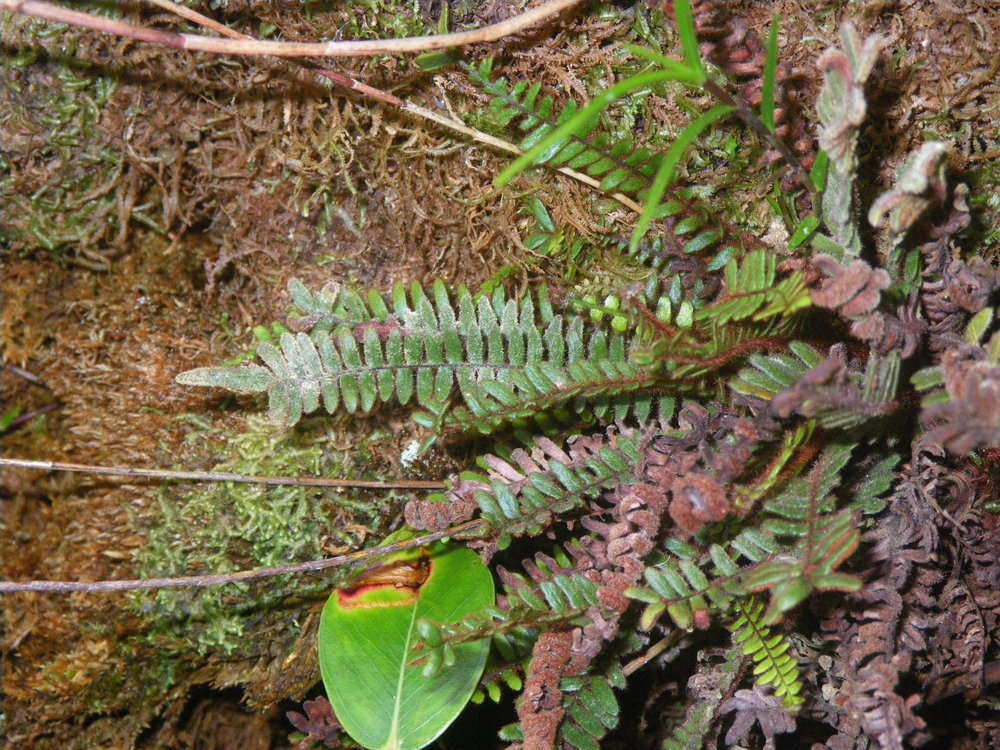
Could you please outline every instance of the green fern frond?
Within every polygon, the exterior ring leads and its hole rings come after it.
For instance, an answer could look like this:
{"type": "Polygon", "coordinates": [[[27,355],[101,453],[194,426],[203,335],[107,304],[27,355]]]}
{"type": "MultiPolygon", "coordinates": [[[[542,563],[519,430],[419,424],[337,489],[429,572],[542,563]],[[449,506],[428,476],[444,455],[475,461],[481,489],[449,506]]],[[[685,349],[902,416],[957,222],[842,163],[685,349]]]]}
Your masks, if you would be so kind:
{"type": "Polygon", "coordinates": [[[674,180],[677,168],[684,154],[703,132],[733,112],[735,108],[725,105],[717,105],[699,116],[684,129],[673,143],[660,163],[649,189],[641,196],[644,201],[644,208],[632,236],[630,247],[636,248],[656,218],[663,217],[660,208],[663,197],[674,180]]]}
{"type": "Polygon", "coordinates": [[[565,264],[566,268],[564,275],[570,281],[582,263],[586,263],[589,253],[585,253],[584,249],[593,244],[593,240],[587,240],[571,230],[567,231],[556,226],[548,209],[536,195],[530,195],[523,199],[523,213],[534,218],[535,230],[524,239],[524,244],[527,249],[540,256],[565,264]]]}
{"type": "Polygon", "coordinates": [[[901,358],[897,350],[884,355],[874,353],[870,355],[866,364],[866,370],[862,380],[862,395],[865,402],[874,405],[886,405],[894,399],[898,388],[901,368],[901,358]]]}
{"type": "Polygon", "coordinates": [[[754,663],[753,674],[758,685],[773,686],[776,697],[780,698],[789,710],[796,711],[802,705],[803,699],[801,695],[803,685],[796,660],[789,652],[790,644],[783,634],[773,632],[762,620],[764,605],[753,597],[736,602],[739,617],[728,627],[733,634],[733,640],[754,663]]]}
{"type": "Polygon", "coordinates": [[[480,686],[495,700],[500,696],[500,680],[510,685],[527,666],[534,642],[541,630],[583,624],[588,611],[603,606],[598,596],[599,585],[569,559],[565,550],[557,549],[554,557],[538,554],[531,565],[531,579],[524,574],[502,571],[504,605],[486,607],[465,617],[459,622],[442,624],[423,619],[417,622],[418,641],[413,646],[413,658],[425,663],[425,671],[433,673],[449,665],[448,653],[460,644],[490,639],[495,653],[491,658],[494,665],[492,677],[485,677],[480,686]]]}
{"type": "MultiPolygon", "coordinates": [[[[698,117],[683,130],[665,154],[638,145],[631,137],[615,138],[599,129],[600,116],[604,109],[631,92],[668,80],[686,80],[685,66],[658,57],[655,62],[661,70],[646,71],[623,80],[582,109],[572,100],[558,113],[552,97],[541,95],[541,86],[523,81],[512,85],[503,77],[492,79],[492,60],[467,68],[470,80],[492,96],[487,116],[495,127],[527,133],[517,144],[525,153],[500,174],[497,186],[503,186],[528,167],[542,165],[552,168],[566,167],[582,173],[598,182],[598,189],[607,193],[620,193],[642,202],[644,209],[630,244],[633,250],[654,220],[685,215],[671,224],[678,237],[694,234],[685,246],[685,252],[700,252],[718,243],[725,234],[711,212],[703,208],[689,191],[677,191],[670,186],[683,155],[701,133],[732,112],[730,107],[718,106],[698,117]],[[663,200],[668,193],[671,200],[663,200]]],[[[631,51],[645,55],[648,51],[630,47],[631,51]]]]}
{"type": "Polygon", "coordinates": [[[744,560],[750,563],[759,563],[778,553],[782,548],[772,533],[755,527],[751,527],[742,530],[727,543],[735,560],[744,560]]]}
{"type": "Polygon", "coordinates": [[[762,250],[756,250],[749,253],[739,262],[732,260],[725,267],[726,294],[721,299],[697,313],[696,320],[722,326],[734,322],[748,319],[759,322],[779,316],[787,318],[812,304],[808,289],[801,273],[795,272],[775,285],[778,260],[777,254],[762,250]]]}
{"type": "Polygon", "coordinates": [[[818,365],[823,359],[822,355],[810,345],[795,340],[788,345],[790,354],[749,355],[749,366],[741,369],[728,385],[738,393],[768,400],[791,387],[797,382],[810,370],[818,365]]]}
{"type": "Polygon", "coordinates": [[[440,280],[428,294],[418,283],[406,290],[397,284],[389,300],[370,292],[365,300],[350,289],[313,295],[297,284],[291,286],[293,298],[313,326],[311,333],[282,334],[279,347],[264,341],[256,349],[264,365],[199,368],[178,375],[177,382],[188,385],[219,386],[241,393],[267,392],[272,420],[289,425],[322,406],[328,413],[370,411],[376,403],[394,400],[404,405],[413,401],[431,413],[421,419],[427,426],[489,432],[502,425],[529,419],[566,404],[571,414],[588,412],[622,418],[634,409],[642,419],[650,415],[651,399],[614,400],[616,396],[652,387],[656,378],[629,360],[627,339],[618,333],[590,332],[582,317],[555,315],[545,292],[519,300],[507,299],[501,287],[489,297],[477,297],[462,287],[453,300],[440,280]]]}
{"type": "MultiPolygon", "coordinates": [[[[648,243],[643,243],[633,252],[627,247],[606,246],[603,253],[594,258],[585,278],[576,284],[568,302],[574,310],[587,315],[597,324],[607,320],[613,329],[643,331],[646,321],[639,311],[643,303],[664,326],[679,322],[686,326],[693,323],[695,311],[701,309],[707,302],[705,295],[705,279],[696,271],[685,270],[670,274],[665,267],[670,257],[665,250],[663,236],[648,243]],[[634,282],[643,282],[642,294],[638,294],[634,282]],[[629,284],[633,287],[624,296],[622,290],[629,284]]],[[[728,259],[735,251],[728,247],[725,252],[728,259]]]]}
{"type": "Polygon", "coordinates": [[[600,750],[600,741],[608,731],[617,727],[619,716],[619,706],[618,701],[606,678],[601,675],[589,675],[582,677],[564,678],[559,685],[563,695],[564,718],[558,730],[559,746],[584,750],[600,750]]]}
{"type": "Polygon", "coordinates": [[[771,624],[779,620],[783,613],[796,607],[813,591],[858,591],[864,584],[857,576],[835,571],[856,550],[860,540],[856,516],[846,509],[811,524],[812,534],[798,544],[793,553],[761,563],[748,571],[744,580],[747,589],[753,591],[769,590],[771,597],[770,604],[764,618],[764,623],[771,624]]]}
{"type": "MultiPolygon", "coordinates": [[[[826,450],[809,477],[792,479],[781,493],[763,503],[763,511],[771,516],[759,526],[744,528],[723,544],[710,544],[706,552],[673,538],[666,542],[667,559],[643,571],[647,586],[630,588],[626,595],[647,605],[640,618],[640,628],[649,630],[665,612],[681,629],[706,626],[712,613],[724,613],[748,592],[770,590],[772,600],[765,622],[773,622],[784,612],[798,605],[812,590],[857,590],[861,580],[836,570],[858,546],[860,534],[851,510],[833,513],[837,501],[832,492],[841,481],[841,473],[850,458],[854,444],[835,444],[826,450]]],[[[879,482],[872,491],[885,490],[879,482]]]]}
{"type": "Polygon", "coordinates": [[[661,368],[665,379],[696,390],[700,380],[742,356],[760,348],[771,348],[773,340],[784,339],[794,331],[799,321],[798,312],[812,304],[801,277],[798,273],[776,282],[777,255],[764,251],[751,251],[740,263],[731,258],[726,264],[726,291],[714,302],[705,304],[697,300],[683,299],[678,306],[673,289],[655,303],[655,311],[645,315],[637,330],[637,337],[632,352],[632,359],[641,365],[661,368]]]}
{"type": "Polygon", "coordinates": [[[572,611],[582,611],[589,607],[598,604],[598,586],[580,573],[570,575],[555,575],[549,580],[544,581],[538,584],[538,589],[544,598],[547,610],[566,616],[572,611]]]}
{"type": "MultiPolygon", "coordinates": [[[[853,394],[838,383],[827,386],[817,385],[812,393],[805,394],[800,411],[814,417],[819,424],[828,429],[851,429],[881,415],[895,397],[900,377],[901,359],[895,352],[883,356],[873,351],[868,358],[865,371],[861,376],[848,374],[853,394]]],[[[793,354],[755,355],[749,357],[750,366],[742,369],[729,383],[730,387],[739,393],[769,400],[793,386],[822,361],[821,355],[811,347],[800,342],[792,342],[789,347],[793,354]]]]}
{"type": "MultiPolygon", "coordinates": [[[[672,220],[668,224],[674,237],[681,243],[678,248],[686,255],[700,254],[722,245],[724,250],[729,232],[724,228],[715,215],[696,195],[690,188],[678,187],[670,190],[669,198],[660,205],[657,215],[672,220]]],[[[632,243],[629,250],[633,252],[638,251],[638,245],[632,243]]]]}
{"type": "MultiPolygon", "coordinates": [[[[689,213],[685,219],[688,223],[681,226],[679,222],[673,226],[682,230],[678,236],[694,235],[678,248],[683,255],[700,256],[707,251],[722,245],[722,250],[712,258],[706,261],[705,270],[709,272],[717,271],[724,267],[728,260],[740,251],[733,244],[725,244],[725,237],[722,231],[713,225],[713,219],[702,211],[708,211],[704,206],[698,206],[693,214],[689,213]]],[[[661,236],[657,236],[641,243],[635,248],[625,244],[623,251],[631,260],[660,273],[670,256],[667,251],[667,241],[661,236]]],[[[672,199],[663,204],[671,217],[683,211],[683,204],[672,199]]],[[[695,195],[690,188],[678,187],[674,192],[680,199],[695,201],[695,195]]]]}
{"type": "MultiPolygon", "coordinates": [[[[652,402],[649,398],[633,400],[619,397],[630,392],[647,390],[655,386],[657,379],[655,374],[627,359],[623,338],[616,336],[612,339],[610,351],[603,332],[597,332],[590,338],[589,357],[576,356],[567,366],[559,367],[547,362],[528,364],[519,369],[510,369],[495,381],[484,379],[478,382],[478,392],[474,388],[463,389],[462,394],[465,406],[453,409],[441,424],[446,428],[487,433],[505,424],[518,424],[571,402],[570,406],[579,413],[591,411],[600,419],[613,413],[615,419],[624,419],[634,408],[638,410],[640,419],[645,419],[650,413],[652,402]]],[[[555,415],[569,420],[569,412],[555,415]]]]}
{"type": "MultiPolygon", "coordinates": [[[[773,622],[784,612],[798,605],[813,590],[856,590],[861,583],[856,577],[835,572],[859,544],[860,534],[850,509],[835,513],[836,499],[834,492],[856,444],[834,444],[825,450],[808,478],[793,478],[779,494],[763,501],[763,513],[771,516],[758,526],[744,528],[723,544],[710,544],[706,552],[673,538],[666,541],[667,559],[643,571],[647,587],[631,587],[626,595],[647,605],[640,618],[640,627],[648,631],[665,612],[679,628],[706,627],[712,613],[724,613],[748,592],[770,590],[772,599],[766,622],[773,622]],[[741,561],[750,565],[740,568],[741,561]]],[[[791,451],[805,438],[790,440],[791,451]]],[[[802,429],[803,437],[810,433],[810,429],[802,429]]]]}
{"type": "Polygon", "coordinates": [[[488,523],[492,534],[497,535],[500,548],[505,548],[513,537],[540,533],[555,517],[581,508],[606,488],[630,482],[637,462],[641,459],[640,438],[618,435],[611,442],[578,440],[567,453],[548,441],[539,440],[540,454],[534,456],[522,455],[516,467],[498,458],[491,459],[494,477],[472,474],[465,476],[488,485],[489,489],[478,490],[473,494],[482,516],[488,523]]]}
{"type": "Polygon", "coordinates": [[[873,463],[866,462],[853,466],[852,471],[857,479],[848,483],[852,490],[851,507],[865,515],[874,515],[884,509],[888,501],[884,496],[897,479],[896,468],[903,458],[897,453],[889,453],[873,463]]]}
{"type": "Polygon", "coordinates": [[[860,425],[881,414],[894,398],[897,390],[901,371],[901,357],[897,350],[884,355],[874,352],[870,354],[866,363],[866,368],[861,378],[861,397],[862,409],[843,408],[819,415],[818,420],[820,424],[829,429],[849,429],[860,425]]]}
{"type": "Polygon", "coordinates": [[[458,622],[443,624],[421,619],[417,623],[418,640],[413,644],[412,654],[415,660],[423,661],[426,674],[432,674],[452,663],[448,655],[457,645],[489,639],[506,662],[526,664],[530,656],[530,649],[540,630],[552,627],[564,627],[570,623],[577,623],[589,608],[599,604],[597,593],[598,585],[578,572],[562,570],[538,584],[518,574],[509,574],[509,585],[505,586],[506,605],[502,608],[493,606],[471,613],[458,622]]]}
{"type": "Polygon", "coordinates": [[[517,145],[524,151],[530,151],[547,136],[568,122],[575,124],[561,139],[549,145],[546,150],[532,157],[532,164],[544,164],[554,167],[566,166],[601,180],[601,189],[607,191],[615,190],[631,194],[649,187],[661,157],[647,149],[637,149],[632,138],[614,139],[605,133],[595,133],[599,124],[600,110],[584,119],[580,118],[578,105],[572,100],[558,113],[552,97],[540,97],[541,84],[521,81],[511,86],[505,77],[492,78],[492,60],[486,60],[478,66],[466,69],[470,80],[492,97],[488,112],[489,119],[500,128],[527,133],[517,145]]]}
{"type": "Polygon", "coordinates": [[[763,504],[764,511],[772,517],[765,520],[762,526],[764,530],[780,536],[804,537],[812,531],[810,526],[822,515],[832,512],[836,504],[836,498],[832,491],[841,483],[841,472],[848,463],[857,443],[835,443],[827,448],[808,477],[799,477],[790,481],[783,491],[763,504]]]}
{"type": "Polygon", "coordinates": [[[810,440],[814,434],[816,423],[810,420],[801,424],[793,430],[785,432],[775,455],[769,462],[766,473],[759,477],[750,485],[733,489],[731,502],[735,511],[741,515],[748,514],[760,499],[767,496],[782,480],[782,476],[791,461],[810,440]]]}
{"type": "Polygon", "coordinates": [[[318,292],[311,291],[297,279],[292,278],[288,284],[288,291],[295,308],[290,318],[300,326],[316,330],[330,330],[337,327],[359,325],[373,318],[369,308],[357,293],[336,283],[327,284],[318,292]]]}
{"type": "Polygon", "coordinates": [[[513,124],[528,134],[518,145],[526,152],[505,169],[497,179],[498,186],[502,187],[528,167],[543,164],[555,167],[566,166],[600,181],[602,190],[632,193],[644,188],[648,190],[662,157],[646,149],[636,148],[632,138],[614,140],[599,132],[592,143],[587,140],[598,127],[601,113],[609,106],[632,92],[670,80],[677,80],[680,67],[640,73],[619,82],[581,109],[572,101],[555,116],[553,100],[548,96],[538,100],[541,85],[522,82],[510,87],[505,78],[490,80],[493,65],[488,61],[478,67],[469,69],[470,79],[494,97],[492,112],[498,123],[509,127],[513,124]]]}
{"type": "MultiPolygon", "coordinates": [[[[662,322],[668,323],[684,315],[679,309],[686,303],[692,314],[707,304],[705,281],[706,274],[721,270],[733,258],[743,253],[731,244],[723,244],[722,249],[705,262],[703,269],[687,269],[674,272],[667,270],[667,264],[681,257],[668,248],[668,240],[664,235],[660,235],[633,248],[623,242],[604,246],[599,253],[595,253],[583,278],[574,287],[570,303],[588,309],[594,307],[596,300],[612,297],[616,300],[619,315],[629,313],[629,305],[623,305],[620,297],[624,285],[643,282],[642,298],[662,322]]],[[[696,254],[712,249],[723,240],[723,233],[716,227],[708,226],[695,229],[696,236],[680,248],[685,255],[696,254]]],[[[681,227],[682,233],[693,225],[687,218],[681,227]]],[[[689,194],[689,189],[678,189],[678,193],[689,194]]],[[[603,313],[613,317],[615,311],[608,310],[603,313]]],[[[682,270],[685,264],[681,261],[678,265],[682,270]]]]}
{"type": "Polygon", "coordinates": [[[524,738],[521,726],[519,722],[512,722],[500,728],[497,733],[499,739],[508,743],[516,743],[523,742],[524,738]]]}
{"type": "Polygon", "coordinates": [[[708,625],[711,612],[724,612],[728,610],[733,599],[746,593],[742,583],[742,572],[731,556],[720,545],[711,545],[708,559],[699,559],[698,550],[678,540],[669,540],[666,545],[675,556],[644,570],[644,577],[649,587],[634,587],[627,590],[625,595],[648,604],[640,618],[640,629],[649,630],[665,611],[678,627],[685,630],[708,625]],[[707,575],[702,568],[712,566],[707,575]]]}
{"type": "Polygon", "coordinates": [[[865,371],[860,379],[861,397],[857,408],[852,405],[826,411],[816,416],[818,422],[827,429],[850,429],[858,426],[881,414],[894,398],[897,391],[901,368],[901,359],[897,350],[884,355],[872,351],[868,358],[865,371]]]}

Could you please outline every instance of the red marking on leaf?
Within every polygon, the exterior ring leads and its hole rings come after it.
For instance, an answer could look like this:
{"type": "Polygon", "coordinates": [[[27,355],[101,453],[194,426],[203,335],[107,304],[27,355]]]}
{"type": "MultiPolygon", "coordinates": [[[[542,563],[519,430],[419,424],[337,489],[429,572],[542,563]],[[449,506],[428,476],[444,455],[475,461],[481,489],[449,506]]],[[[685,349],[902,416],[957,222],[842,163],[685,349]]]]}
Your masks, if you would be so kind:
{"type": "Polygon", "coordinates": [[[366,608],[388,606],[408,606],[415,602],[419,590],[431,575],[433,563],[426,556],[413,561],[398,560],[366,571],[350,585],[338,591],[338,602],[342,608],[366,608]],[[409,595],[401,596],[397,601],[382,601],[374,602],[362,600],[365,595],[380,589],[390,589],[409,595]]]}

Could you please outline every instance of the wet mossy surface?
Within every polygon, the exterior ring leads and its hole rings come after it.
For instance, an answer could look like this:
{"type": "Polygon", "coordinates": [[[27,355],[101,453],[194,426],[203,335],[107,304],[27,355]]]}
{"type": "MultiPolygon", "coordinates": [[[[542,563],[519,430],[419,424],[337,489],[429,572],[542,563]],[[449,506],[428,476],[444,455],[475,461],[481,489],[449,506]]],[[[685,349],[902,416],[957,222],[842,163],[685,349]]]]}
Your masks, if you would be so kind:
{"type": "MultiPolygon", "coordinates": [[[[0,439],[4,455],[35,459],[278,475],[378,477],[403,476],[399,455],[412,436],[390,412],[355,421],[310,420],[292,432],[280,432],[254,416],[261,404],[179,387],[172,380],[181,370],[228,361],[253,347],[253,326],[284,319],[288,278],[315,288],[332,279],[385,290],[394,282],[443,278],[475,288],[503,268],[513,290],[563,270],[525,250],[524,241],[535,228],[520,197],[539,195],[557,223],[591,237],[627,236],[635,217],[567,180],[532,174],[501,194],[491,181],[508,160],[368,100],[331,88],[290,62],[220,58],[149,47],[4,14],[0,25],[0,358],[41,378],[44,388],[7,371],[0,373],[0,415],[14,405],[26,413],[58,402],[58,408],[0,439]]],[[[337,575],[201,591],[135,595],[11,596],[3,598],[0,733],[11,747],[285,747],[290,730],[280,709],[302,698],[318,683],[313,640],[319,608],[337,575]]],[[[5,470],[0,473],[0,574],[5,579],[91,580],[220,572],[303,560],[369,545],[399,524],[403,494],[150,482],[5,470]]],[[[997,58],[997,29],[982,28],[976,2],[945,22],[920,4],[861,11],[860,26],[894,35],[871,91],[873,114],[862,138],[884,189],[904,154],[931,137],[955,141],[951,168],[970,183],[975,225],[985,252],[996,253],[997,201],[996,81],[982,61],[997,58]]],[[[587,97],[630,69],[614,41],[673,43],[655,17],[619,2],[502,43],[468,51],[473,61],[494,53],[509,80],[542,80],[559,100],[587,97]]],[[[343,4],[213,1],[188,3],[242,33],[292,40],[387,37],[434,32],[442,4],[376,0],[343,4]]],[[[473,125],[484,100],[458,72],[423,73],[405,59],[337,61],[336,69],[431,108],[453,108],[473,125]]],[[[762,30],[775,10],[783,12],[782,58],[804,71],[807,102],[819,87],[814,61],[851,9],[842,3],[744,3],[739,15],[762,30]]],[[[711,185],[730,213],[744,211],[749,228],[763,232],[769,178],[752,153],[730,152],[727,131],[719,130],[690,157],[718,172],[711,185]]],[[[611,125],[669,140],[693,103],[650,95],[617,111],[611,125]]],[[[512,14],[524,2],[451,3],[453,28],[480,26],[512,14]]],[[[113,11],[126,21],[197,32],[161,10],[136,4],[113,11]]],[[[410,475],[440,479],[453,465],[443,455],[410,475]]],[[[80,5],[107,14],[105,5],[80,5]]]]}

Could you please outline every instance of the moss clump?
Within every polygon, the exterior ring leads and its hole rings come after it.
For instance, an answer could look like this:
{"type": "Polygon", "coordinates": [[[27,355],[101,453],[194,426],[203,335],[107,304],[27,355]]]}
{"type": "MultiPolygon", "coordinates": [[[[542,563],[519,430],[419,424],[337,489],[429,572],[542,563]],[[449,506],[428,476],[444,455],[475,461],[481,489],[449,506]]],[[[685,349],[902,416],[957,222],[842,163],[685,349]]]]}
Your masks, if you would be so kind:
{"type": "Polygon", "coordinates": [[[345,30],[345,38],[398,38],[421,35],[434,32],[427,24],[428,19],[414,11],[414,5],[400,0],[355,0],[351,5],[351,16],[348,20],[345,30]]]}
{"type": "MultiPolygon", "coordinates": [[[[216,483],[195,488],[177,485],[161,489],[155,511],[136,520],[149,540],[137,556],[137,570],[142,577],[155,577],[230,572],[251,567],[270,567],[324,556],[324,547],[355,546],[370,532],[380,532],[387,522],[385,508],[394,498],[384,494],[361,499],[341,490],[303,487],[268,487],[250,484],[216,483]]],[[[283,577],[256,584],[241,584],[202,590],[172,590],[134,596],[133,606],[151,625],[149,637],[169,651],[217,652],[227,655],[237,654],[248,644],[247,633],[266,622],[275,628],[268,638],[296,638],[300,631],[291,618],[271,618],[268,614],[290,598],[320,597],[332,585],[328,579],[283,577]]],[[[191,441],[216,440],[228,457],[214,470],[266,476],[350,476],[361,450],[350,456],[329,449],[334,436],[317,421],[299,433],[280,432],[260,418],[249,418],[246,432],[227,440],[219,433],[201,431],[191,435],[191,441]]]]}
{"type": "MultiPolygon", "coordinates": [[[[73,34],[66,34],[68,42],[61,54],[45,54],[38,45],[58,32],[48,23],[16,17],[0,18],[0,38],[4,52],[0,56],[0,132],[4,132],[0,169],[0,205],[4,206],[4,221],[0,222],[0,247],[25,255],[42,250],[59,255],[68,248],[91,249],[112,239],[118,228],[118,198],[115,189],[121,175],[122,158],[101,126],[102,114],[117,86],[117,79],[75,59],[73,34]]],[[[100,267],[103,259],[77,255],[84,264],[100,267]]]]}

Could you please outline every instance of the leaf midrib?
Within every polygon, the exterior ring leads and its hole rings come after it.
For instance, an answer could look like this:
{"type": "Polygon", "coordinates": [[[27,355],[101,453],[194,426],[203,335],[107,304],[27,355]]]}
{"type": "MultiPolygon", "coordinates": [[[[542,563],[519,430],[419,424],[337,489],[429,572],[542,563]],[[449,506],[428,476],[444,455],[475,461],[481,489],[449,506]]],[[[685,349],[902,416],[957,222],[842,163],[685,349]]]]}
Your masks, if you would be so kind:
{"type": "Polygon", "coordinates": [[[389,734],[382,750],[401,750],[399,735],[399,724],[403,691],[407,661],[406,657],[409,653],[417,611],[417,605],[412,608],[411,618],[407,628],[403,651],[404,657],[400,661],[399,671],[398,675],[393,708],[393,716],[389,734]]]}

